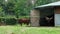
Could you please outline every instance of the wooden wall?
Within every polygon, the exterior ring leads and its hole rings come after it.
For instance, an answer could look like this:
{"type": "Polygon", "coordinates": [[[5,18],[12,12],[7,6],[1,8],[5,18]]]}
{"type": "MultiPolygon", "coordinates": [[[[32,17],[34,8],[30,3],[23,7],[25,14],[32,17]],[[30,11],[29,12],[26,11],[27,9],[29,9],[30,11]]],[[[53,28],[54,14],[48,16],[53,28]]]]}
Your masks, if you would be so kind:
{"type": "Polygon", "coordinates": [[[60,14],[60,7],[56,7],[55,10],[55,12],[56,14],[60,14]]]}

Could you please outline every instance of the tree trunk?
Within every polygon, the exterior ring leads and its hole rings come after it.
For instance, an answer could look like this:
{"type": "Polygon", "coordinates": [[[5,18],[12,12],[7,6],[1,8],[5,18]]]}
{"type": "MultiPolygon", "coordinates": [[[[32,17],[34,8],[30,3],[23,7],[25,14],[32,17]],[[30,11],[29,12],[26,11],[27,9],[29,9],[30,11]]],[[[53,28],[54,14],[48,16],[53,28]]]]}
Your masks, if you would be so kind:
{"type": "Polygon", "coordinates": [[[31,26],[36,27],[40,26],[39,25],[40,16],[40,12],[37,10],[32,10],[30,15],[31,17],[30,21],[31,19],[31,26]]]}

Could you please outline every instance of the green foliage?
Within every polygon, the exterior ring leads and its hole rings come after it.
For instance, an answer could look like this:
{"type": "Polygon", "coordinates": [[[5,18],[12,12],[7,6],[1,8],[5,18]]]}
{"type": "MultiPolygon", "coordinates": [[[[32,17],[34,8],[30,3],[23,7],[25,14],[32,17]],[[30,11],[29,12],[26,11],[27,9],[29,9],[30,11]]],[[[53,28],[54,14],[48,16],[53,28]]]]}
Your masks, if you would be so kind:
{"type": "Polygon", "coordinates": [[[37,6],[47,4],[53,2],[50,0],[37,0],[35,6],[37,6]]]}
{"type": "Polygon", "coordinates": [[[25,16],[29,15],[30,7],[29,5],[29,8],[26,4],[27,1],[25,0],[17,0],[15,4],[15,7],[14,8],[16,16],[25,16]]]}
{"type": "Polygon", "coordinates": [[[17,20],[14,18],[0,18],[0,23],[3,23],[7,25],[15,25],[17,20]]]}
{"type": "Polygon", "coordinates": [[[15,25],[16,23],[16,19],[12,18],[8,19],[4,19],[7,21],[4,22],[8,25],[15,25]]]}
{"type": "Polygon", "coordinates": [[[4,11],[3,10],[1,6],[0,7],[0,12],[4,11]]]}
{"type": "Polygon", "coordinates": [[[38,6],[50,3],[55,2],[60,0],[37,0],[35,6],[38,6]]]}
{"type": "Polygon", "coordinates": [[[0,6],[0,16],[2,16],[3,18],[4,14],[2,6],[0,6]]]}

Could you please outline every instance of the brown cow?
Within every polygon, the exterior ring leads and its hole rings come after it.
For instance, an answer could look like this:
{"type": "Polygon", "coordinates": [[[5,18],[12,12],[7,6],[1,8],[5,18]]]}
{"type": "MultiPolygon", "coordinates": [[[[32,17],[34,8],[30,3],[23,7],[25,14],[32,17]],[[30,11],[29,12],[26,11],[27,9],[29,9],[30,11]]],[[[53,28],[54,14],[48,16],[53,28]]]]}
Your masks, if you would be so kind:
{"type": "Polygon", "coordinates": [[[22,18],[18,20],[19,24],[22,26],[23,23],[27,25],[29,25],[30,19],[24,18],[22,18]]]}

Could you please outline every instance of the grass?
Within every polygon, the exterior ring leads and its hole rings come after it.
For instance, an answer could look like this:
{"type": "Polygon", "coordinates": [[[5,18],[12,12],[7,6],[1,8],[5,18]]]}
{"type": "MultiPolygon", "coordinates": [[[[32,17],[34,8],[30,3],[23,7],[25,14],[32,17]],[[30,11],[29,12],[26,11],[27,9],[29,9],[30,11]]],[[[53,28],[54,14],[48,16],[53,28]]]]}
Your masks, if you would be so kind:
{"type": "Polygon", "coordinates": [[[60,32],[60,27],[26,27],[22,26],[24,27],[18,26],[0,26],[0,34],[59,34],[60,32]]]}

